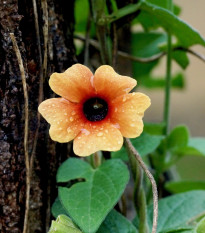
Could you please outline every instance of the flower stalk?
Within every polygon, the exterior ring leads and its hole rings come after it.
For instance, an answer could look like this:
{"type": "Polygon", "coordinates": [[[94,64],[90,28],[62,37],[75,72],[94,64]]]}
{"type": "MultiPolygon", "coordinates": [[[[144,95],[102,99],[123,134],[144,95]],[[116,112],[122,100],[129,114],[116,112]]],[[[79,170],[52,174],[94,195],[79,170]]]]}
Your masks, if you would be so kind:
{"type": "MultiPolygon", "coordinates": [[[[158,211],[158,197],[157,186],[154,178],[145,164],[141,158],[141,157],[134,147],[131,142],[128,138],[125,138],[125,144],[128,149],[130,154],[131,154],[135,157],[136,161],[138,161],[139,164],[142,168],[149,179],[151,183],[152,187],[153,197],[153,224],[151,233],[156,233],[157,229],[158,211]]],[[[143,195],[142,193],[141,195],[143,195]]]]}

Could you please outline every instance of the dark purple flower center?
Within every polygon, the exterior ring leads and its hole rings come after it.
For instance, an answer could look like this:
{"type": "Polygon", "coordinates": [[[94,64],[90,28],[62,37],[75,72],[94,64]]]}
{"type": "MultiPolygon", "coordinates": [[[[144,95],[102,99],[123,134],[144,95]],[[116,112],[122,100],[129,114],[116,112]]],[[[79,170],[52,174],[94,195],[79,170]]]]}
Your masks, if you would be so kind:
{"type": "Polygon", "coordinates": [[[86,101],[83,106],[83,111],[86,117],[89,121],[98,121],[103,120],[106,116],[108,112],[108,105],[106,101],[100,98],[95,97],[97,98],[92,98],[86,101]]]}

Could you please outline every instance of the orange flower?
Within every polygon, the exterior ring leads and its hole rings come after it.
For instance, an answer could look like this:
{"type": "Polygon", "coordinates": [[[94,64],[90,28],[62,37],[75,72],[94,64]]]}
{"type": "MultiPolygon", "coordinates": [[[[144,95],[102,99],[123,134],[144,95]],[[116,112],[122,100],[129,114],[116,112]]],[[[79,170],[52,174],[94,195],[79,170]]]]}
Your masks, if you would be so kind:
{"type": "Polygon", "coordinates": [[[123,136],[131,138],[139,136],[143,130],[143,124],[142,119],[144,112],[150,105],[150,98],[141,93],[129,93],[136,85],[136,80],[126,76],[122,76],[116,73],[113,68],[107,65],[103,65],[97,69],[94,75],[88,68],[80,64],[75,64],[63,73],[56,73],[52,74],[49,83],[52,90],[63,98],[54,98],[46,100],[40,104],[39,111],[51,126],[49,132],[52,139],[59,142],[64,143],[74,139],[74,153],[80,156],[87,156],[99,150],[112,151],[117,151],[122,147],[123,141],[123,136]]]}

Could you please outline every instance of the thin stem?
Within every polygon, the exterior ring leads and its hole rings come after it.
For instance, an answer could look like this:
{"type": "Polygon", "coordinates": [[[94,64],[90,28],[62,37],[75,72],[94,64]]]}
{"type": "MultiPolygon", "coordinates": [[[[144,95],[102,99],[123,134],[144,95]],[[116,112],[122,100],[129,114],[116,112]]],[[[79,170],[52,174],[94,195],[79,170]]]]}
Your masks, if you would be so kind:
{"type": "Polygon", "coordinates": [[[25,116],[24,135],[24,151],[25,155],[26,175],[26,200],[25,209],[24,222],[23,233],[26,233],[28,229],[28,221],[30,196],[30,167],[29,162],[28,143],[28,127],[29,121],[28,94],[26,80],[25,70],[23,64],[23,62],[18,45],[15,37],[13,33],[10,33],[10,37],[12,41],[13,45],[13,48],[15,52],[17,59],[21,75],[23,87],[24,97],[25,116]]]}
{"type": "Polygon", "coordinates": [[[135,158],[143,169],[150,181],[152,186],[153,198],[153,220],[152,233],[156,233],[157,229],[158,211],[158,197],[157,186],[153,176],[152,175],[141,158],[139,154],[134,147],[129,139],[125,138],[125,143],[127,147],[128,148],[130,153],[132,153],[135,157],[135,158]]]}
{"type": "Polygon", "coordinates": [[[172,54],[171,41],[171,37],[170,33],[168,33],[168,37],[167,42],[168,46],[167,51],[167,58],[166,71],[166,75],[165,92],[165,98],[164,109],[164,113],[165,131],[165,135],[168,135],[169,131],[170,123],[170,101],[171,83],[171,62],[172,54]]]}
{"type": "MultiPolygon", "coordinates": [[[[158,60],[160,58],[168,54],[166,53],[168,52],[162,52],[147,58],[142,58],[134,56],[122,51],[118,50],[117,53],[120,56],[130,60],[142,63],[147,63],[158,60]]],[[[193,55],[198,58],[204,62],[205,62],[205,55],[201,54],[198,53],[190,49],[181,47],[175,47],[177,48],[172,48],[172,51],[182,51],[187,52],[193,55]]],[[[89,44],[98,50],[99,50],[99,44],[96,40],[92,39],[90,39],[89,42],[89,44]]],[[[86,40],[86,38],[80,35],[75,35],[74,37],[79,40],[84,41],[86,40]]]]}

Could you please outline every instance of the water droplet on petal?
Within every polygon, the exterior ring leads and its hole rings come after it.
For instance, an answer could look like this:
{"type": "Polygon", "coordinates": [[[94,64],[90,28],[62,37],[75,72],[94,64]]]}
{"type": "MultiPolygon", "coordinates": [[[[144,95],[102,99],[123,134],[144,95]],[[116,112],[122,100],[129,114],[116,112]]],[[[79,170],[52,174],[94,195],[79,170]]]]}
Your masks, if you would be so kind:
{"type": "Polygon", "coordinates": [[[134,127],[136,125],[134,124],[130,124],[131,127],[134,127]]]}
{"type": "Polygon", "coordinates": [[[119,146],[121,143],[121,141],[118,141],[119,146]]]}
{"type": "Polygon", "coordinates": [[[127,101],[126,100],[126,96],[123,96],[123,102],[127,101]]]}
{"type": "Polygon", "coordinates": [[[115,112],[119,111],[118,110],[116,106],[115,108],[115,112]]]}
{"type": "Polygon", "coordinates": [[[81,139],[80,135],[78,138],[77,136],[77,139],[81,139]]]}
{"type": "Polygon", "coordinates": [[[74,120],[73,117],[70,117],[70,121],[72,122],[74,120]]]}
{"type": "Polygon", "coordinates": [[[72,115],[74,116],[76,113],[75,111],[72,111],[71,114],[72,115]]]}
{"type": "MultiPolygon", "coordinates": [[[[120,127],[121,126],[117,123],[112,125],[114,126],[114,127],[119,129],[120,127]]],[[[113,130],[113,129],[112,128],[112,130],[113,130]]]]}
{"type": "Polygon", "coordinates": [[[96,127],[96,125],[93,125],[94,130],[96,127]]]}
{"type": "Polygon", "coordinates": [[[70,127],[68,127],[67,130],[68,134],[69,133],[72,131],[70,127]]]}
{"type": "Polygon", "coordinates": [[[108,133],[108,130],[106,128],[105,132],[108,133]]]}
{"type": "Polygon", "coordinates": [[[100,131],[97,135],[98,137],[99,135],[99,137],[103,135],[102,131],[101,133],[100,131]]]}
{"type": "Polygon", "coordinates": [[[81,132],[86,135],[89,135],[90,133],[91,132],[86,129],[81,129],[81,132]]]}
{"type": "Polygon", "coordinates": [[[67,115],[66,111],[64,114],[65,115],[67,115]]]}

